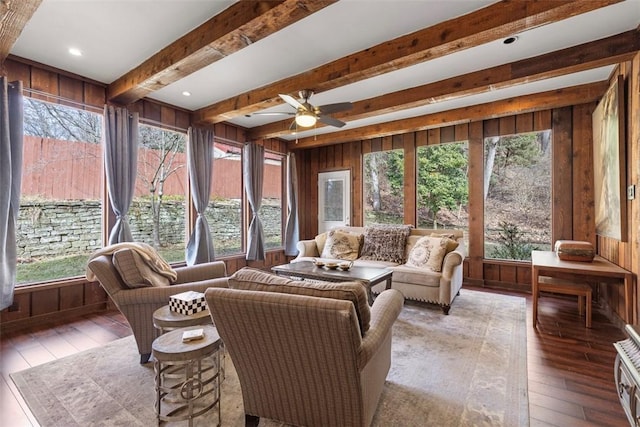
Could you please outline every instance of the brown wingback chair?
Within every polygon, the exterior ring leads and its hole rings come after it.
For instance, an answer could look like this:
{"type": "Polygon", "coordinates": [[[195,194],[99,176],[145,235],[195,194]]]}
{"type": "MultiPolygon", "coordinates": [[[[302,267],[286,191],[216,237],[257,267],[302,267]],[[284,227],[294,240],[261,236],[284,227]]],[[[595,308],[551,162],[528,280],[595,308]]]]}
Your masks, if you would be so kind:
{"type": "Polygon", "coordinates": [[[88,266],[114,303],[130,324],[135,338],[140,356],[140,363],[146,363],[150,358],[153,340],[158,336],[153,324],[153,314],[155,310],[169,303],[170,296],[187,291],[203,292],[210,287],[227,287],[226,267],[224,261],[218,261],[191,266],[175,268],[177,278],[174,283],[167,286],[149,286],[132,288],[124,282],[120,274],[112,262],[112,254],[98,256],[89,261],[88,266]]]}
{"type": "MultiPolygon", "coordinates": [[[[312,296],[305,290],[296,295],[283,290],[272,292],[261,290],[250,290],[211,288],[204,293],[214,322],[237,371],[243,398],[246,426],[256,425],[261,417],[293,425],[316,426],[370,426],[390,367],[392,326],[401,311],[404,299],[400,292],[393,289],[381,292],[370,309],[370,320],[365,320],[369,330],[362,334],[356,306],[351,300],[312,296]]],[[[323,291],[334,292],[339,284],[320,285],[323,291]]],[[[350,282],[363,288],[358,300],[366,302],[366,292],[359,282],[350,282]]],[[[368,316],[369,306],[358,308],[368,316]]],[[[228,285],[235,287],[231,277],[228,285]]],[[[285,287],[292,285],[290,280],[285,287]]]]}

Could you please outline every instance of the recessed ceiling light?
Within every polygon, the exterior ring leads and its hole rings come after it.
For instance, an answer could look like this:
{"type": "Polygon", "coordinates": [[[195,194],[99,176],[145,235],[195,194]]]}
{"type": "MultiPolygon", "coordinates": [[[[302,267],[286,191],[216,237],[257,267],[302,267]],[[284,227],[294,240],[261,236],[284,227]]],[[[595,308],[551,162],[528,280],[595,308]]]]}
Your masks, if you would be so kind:
{"type": "Polygon", "coordinates": [[[73,47],[72,47],[68,49],[69,54],[70,54],[74,56],[82,56],[82,52],[80,49],[73,47]]]}
{"type": "Polygon", "coordinates": [[[183,91],[182,94],[184,96],[191,96],[191,93],[188,91],[183,91]]]}
{"type": "Polygon", "coordinates": [[[513,37],[509,37],[504,40],[503,41],[504,44],[511,44],[517,41],[518,39],[518,37],[516,36],[511,36],[513,37]]]}

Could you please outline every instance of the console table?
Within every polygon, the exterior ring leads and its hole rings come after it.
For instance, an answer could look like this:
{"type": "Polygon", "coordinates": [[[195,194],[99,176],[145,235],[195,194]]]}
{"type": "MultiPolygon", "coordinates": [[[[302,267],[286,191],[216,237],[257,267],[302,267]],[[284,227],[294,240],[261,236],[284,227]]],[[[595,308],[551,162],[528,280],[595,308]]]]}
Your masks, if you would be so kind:
{"type": "Polygon", "coordinates": [[[537,297],[538,291],[538,280],[539,276],[560,276],[569,274],[573,276],[579,276],[586,280],[619,283],[624,284],[625,304],[624,320],[628,323],[636,322],[633,316],[633,273],[597,255],[592,262],[566,261],[560,260],[555,252],[551,251],[532,251],[532,287],[534,302],[537,297]]]}

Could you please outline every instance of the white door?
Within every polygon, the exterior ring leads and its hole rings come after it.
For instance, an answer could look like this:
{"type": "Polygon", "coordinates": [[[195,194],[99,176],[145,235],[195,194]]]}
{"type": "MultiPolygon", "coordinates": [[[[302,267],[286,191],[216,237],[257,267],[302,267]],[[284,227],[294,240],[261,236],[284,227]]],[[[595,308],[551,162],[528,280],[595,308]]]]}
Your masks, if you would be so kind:
{"type": "Polygon", "coordinates": [[[346,226],[350,225],[351,204],[351,189],[350,170],[342,170],[338,171],[318,173],[318,234],[338,226],[346,226]]]}

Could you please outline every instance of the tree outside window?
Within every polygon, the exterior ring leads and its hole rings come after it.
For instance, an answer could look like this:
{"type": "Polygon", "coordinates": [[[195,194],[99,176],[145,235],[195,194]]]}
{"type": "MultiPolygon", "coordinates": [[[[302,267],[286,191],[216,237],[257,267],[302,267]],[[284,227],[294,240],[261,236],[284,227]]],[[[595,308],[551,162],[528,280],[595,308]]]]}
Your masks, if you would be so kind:
{"type": "Polygon", "coordinates": [[[139,128],[139,141],[137,175],[134,198],[128,216],[134,241],[149,243],[169,262],[181,262],[185,260],[186,231],[185,212],[187,188],[186,143],[186,134],[141,124],[139,128]]]}
{"type": "Polygon", "coordinates": [[[468,223],[468,179],[468,144],[464,143],[453,143],[419,147],[417,151],[417,185],[418,225],[422,228],[445,228],[468,229],[468,223]]]}
{"type": "Polygon", "coordinates": [[[379,224],[404,224],[404,150],[392,150],[379,152],[368,153],[363,156],[364,168],[364,225],[379,224]]]}
{"type": "Polygon", "coordinates": [[[529,260],[533,249],[548,250],[551,246],[551,144],[550,131],[485,138],[484,152],[485,257],[497,259],[529,260]]]}

